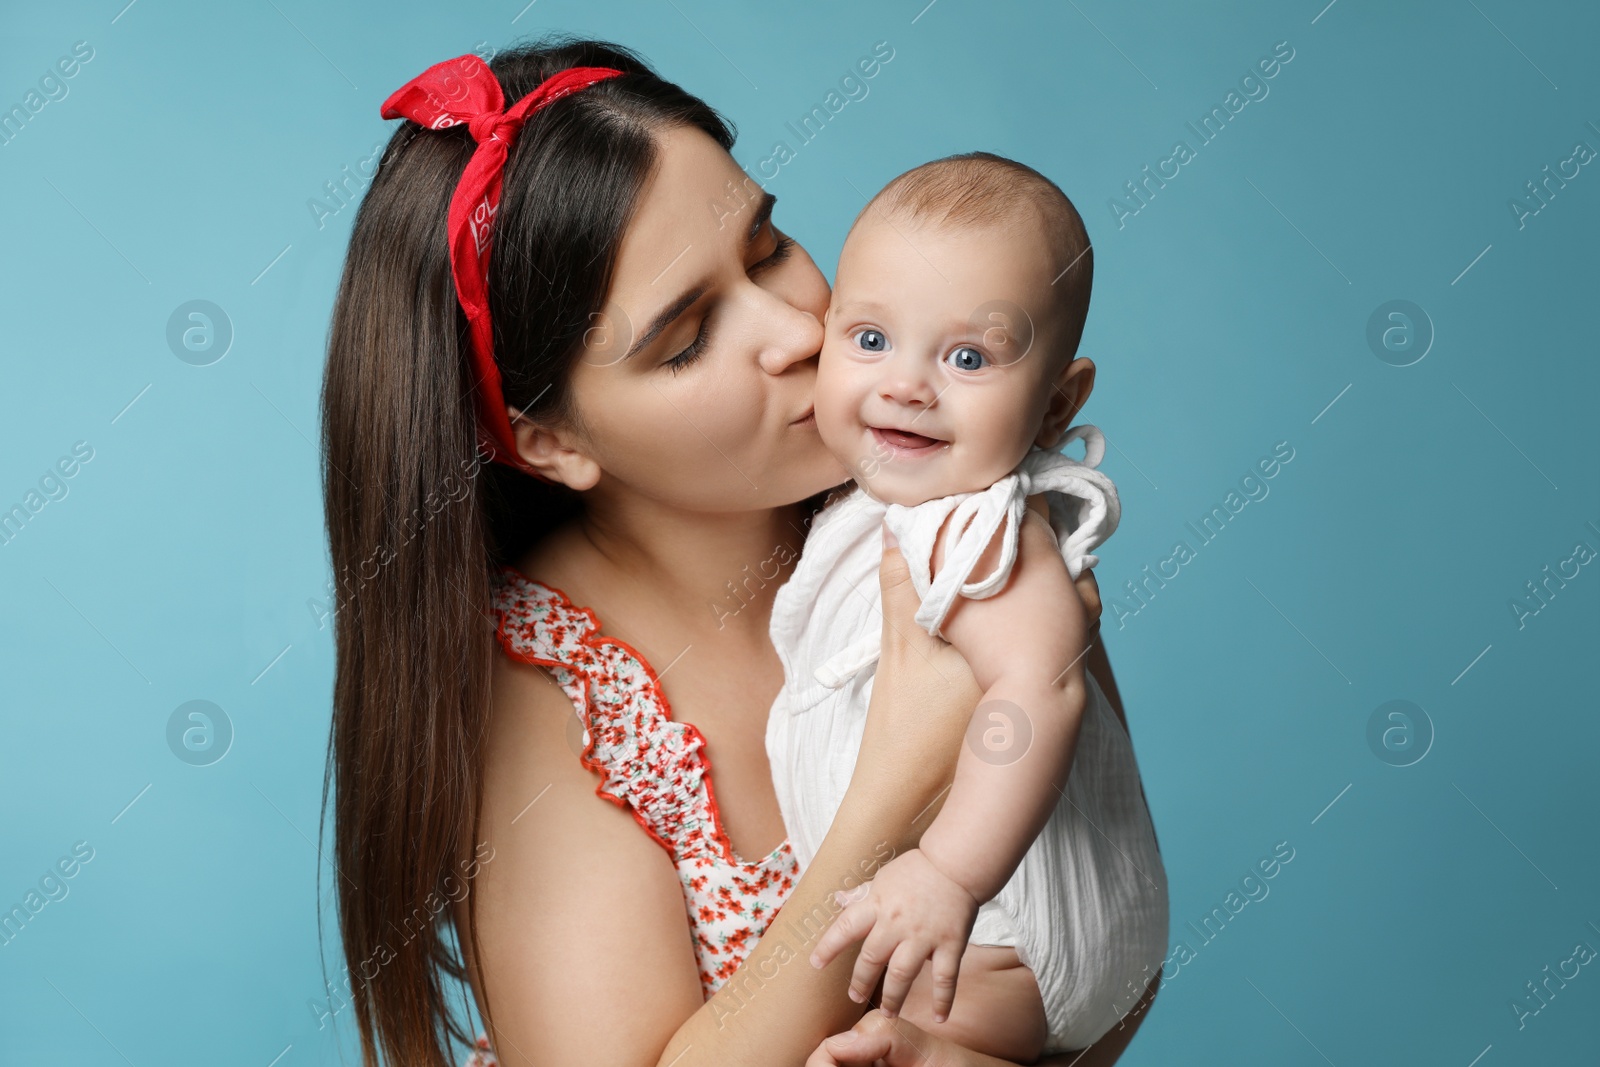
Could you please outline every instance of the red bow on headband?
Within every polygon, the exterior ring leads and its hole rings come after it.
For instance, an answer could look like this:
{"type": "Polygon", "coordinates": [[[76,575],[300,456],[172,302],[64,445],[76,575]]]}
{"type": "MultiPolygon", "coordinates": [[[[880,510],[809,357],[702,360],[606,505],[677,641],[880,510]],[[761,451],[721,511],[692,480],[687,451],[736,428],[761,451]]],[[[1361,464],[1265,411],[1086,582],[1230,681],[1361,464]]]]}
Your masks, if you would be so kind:
{"type": "Polygon", "coordinates": [[[469,352],[477,387],[475,395],[480,443],[493,460],[528,471],[518,454],[493,353],[493,334],[487,299],[487,272],[493,221],[499,206],[505,164],[512,145],[525,122],[538,110],[557,99],[624,72],[606,67],[576,67],[557,72],[507,110],[499,81],[481,57],[469,53],[434,65],[390,95],[380,110],[383,119],[406,118],[430,130],[466,124],[478,145],[453,193],[448,212],[449,253],[457,296],[469,322],[469,352]]]}

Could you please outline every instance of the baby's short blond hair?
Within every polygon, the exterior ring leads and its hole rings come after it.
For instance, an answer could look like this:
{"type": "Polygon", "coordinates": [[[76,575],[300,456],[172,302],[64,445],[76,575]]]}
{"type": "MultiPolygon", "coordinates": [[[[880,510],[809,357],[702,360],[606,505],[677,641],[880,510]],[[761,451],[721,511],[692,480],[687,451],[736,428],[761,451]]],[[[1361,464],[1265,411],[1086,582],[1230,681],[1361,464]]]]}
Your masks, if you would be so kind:
{"type": "Polygon", "coordinates": [[[1089,308],[1093,271],[1093,253],[1083,220],[1070,199],[1054,182],[1029,166],[989,152],[975,151],[933,160],[906,171],[887,184],[857,216],[857,222],[875,206],[887,214],[943,226],[1013,226],[1020,232],[1041,234],[1050,258],[1060,272],[1050,285],[1057,298],[1052,305],[1059,319],[1062,358],[1069,361],[1077,351],[1089,308]]]}

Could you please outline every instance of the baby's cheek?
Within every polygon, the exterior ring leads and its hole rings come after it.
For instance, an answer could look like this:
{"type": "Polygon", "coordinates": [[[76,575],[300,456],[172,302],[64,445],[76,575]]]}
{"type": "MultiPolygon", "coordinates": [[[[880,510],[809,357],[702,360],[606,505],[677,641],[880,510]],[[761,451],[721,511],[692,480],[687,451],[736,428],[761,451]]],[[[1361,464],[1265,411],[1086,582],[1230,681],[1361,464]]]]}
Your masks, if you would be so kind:
{"type": "Polygon", "coordinates": [[[851,414],[838,405],[826,403],[819,389],[816,407],[817,428],[823,443],[854,475],[857,470],[859,445],[854,432],[854,421],[851,414]]]}
{"type": "Polygon", "coordinates": [[[847,404],[851,388],[850,368],[847,361],[835,351],[833,345],[825,344],[820,352],[815,390],[815,406],[820,421],[825,412],[834,413],[847,404]]]}
{"type": "Polygon", "coordinates": [[[819,367],[814,402],[818,431],[824,443],[836,457],[854,472],[859,458],[855,453],[859,447],[856,430],[858,409],[850,377],[846,368],[830,367],[825,349],[819,367]]]}

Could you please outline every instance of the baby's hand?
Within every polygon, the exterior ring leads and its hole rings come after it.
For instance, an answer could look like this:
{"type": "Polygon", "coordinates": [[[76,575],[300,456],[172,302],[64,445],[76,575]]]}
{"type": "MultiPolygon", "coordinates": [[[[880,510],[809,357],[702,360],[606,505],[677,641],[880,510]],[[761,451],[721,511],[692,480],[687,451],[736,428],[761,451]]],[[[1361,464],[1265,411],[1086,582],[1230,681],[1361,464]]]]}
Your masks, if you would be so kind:
{"type": "Polygon", "coordinates": [[[847,906],[825,932],[810,957],[814,967],[825,968],[847,946],[865,938],[853,972],[849,994],[853,1001],[864,1004],[887,963],[880,1008],[887,1017],[895,1017],[925,961],[932,957],[933,1017],[936,1022],[946,1022],[952,1007],[960,962],[980,904],[962,885],[940,872],[920,849],[912,849],[886,864],[869,884],[834,895],[847,906]]]}

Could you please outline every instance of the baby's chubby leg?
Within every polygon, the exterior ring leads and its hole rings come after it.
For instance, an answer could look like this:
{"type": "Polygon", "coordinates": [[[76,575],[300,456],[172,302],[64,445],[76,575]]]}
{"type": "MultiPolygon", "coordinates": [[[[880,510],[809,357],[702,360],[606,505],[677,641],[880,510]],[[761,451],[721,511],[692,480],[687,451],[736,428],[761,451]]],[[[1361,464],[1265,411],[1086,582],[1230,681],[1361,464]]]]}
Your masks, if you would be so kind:
{"type": "Polygon", "coordinates": [[[932,967],[926,963],[912,984],[899,1014],[925,1031],[987,1055],[1019,1063],[1029,1063],[1040,1057],[1049,1031],[1042,1000],[1033,972],[1021,963],[1013,947],[969,944],[960,961],[954,1003],[948,1020],[940,1024],[932,1020],[932,967]]]}

